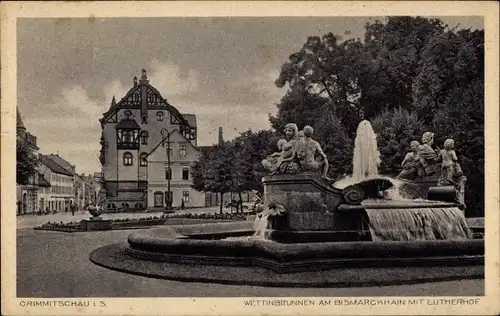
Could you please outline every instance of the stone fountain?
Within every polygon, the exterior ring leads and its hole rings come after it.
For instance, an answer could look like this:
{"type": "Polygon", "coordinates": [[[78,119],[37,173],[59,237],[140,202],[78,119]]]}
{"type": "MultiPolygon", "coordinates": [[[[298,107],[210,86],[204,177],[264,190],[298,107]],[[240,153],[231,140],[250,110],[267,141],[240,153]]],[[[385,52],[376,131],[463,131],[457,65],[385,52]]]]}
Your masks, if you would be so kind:
{"type": "Polygon", "coordinates": [[[319,143],[313,139],[313,129],[307,125],[300,134],[296,124],[287,124],[284,131],[285,137],[277,143],[280,151],[267,157],[262,163],[269,173],[263,177],[264,197],[254,221],[228,223],[170,226],[130,234],[126,244],[111,245],[95,250],[90,256],[91,261],[99,265],[125,272],[177,280],[281,286],[353,286],[367,284],[392,284],[484,276],[484,243],[482,239],[473,239],[462,210],[464,181],[453,149],[449,142],[443,151],[430,151],[429,134],[423,134],[426,142],[404,160],[403,171],[397,179],[380,176],[378,170],[380,159],[375,135],[368,121],[362,121],[359,125],[355,142],[352,177],[335,182],[327,177],[329,162],[319,143]],[[439,163],[442,167],[438,183],[422,189],[423,185],[409,179],[408,174],[416,175],[420,172],[437,172],[439,163]],[[461,181],[451,185],[459,177],[461,181]],[[411,199],[401,197],[412,195],[411,199]]]}
{"type": "Polygon", "coordinates": [[[101,189],[98,195],[97,201],[87,207],[87,211],[90,213],[91,217],[89,220],[82,220],[83,228],[86,231],[95,231],[106,230],[111,229],[112,225],[112,221],[108,219],[102,219],[101,215],[102,215],[105,209],[106,203],[106,193],[104,189],[101,189]]]}

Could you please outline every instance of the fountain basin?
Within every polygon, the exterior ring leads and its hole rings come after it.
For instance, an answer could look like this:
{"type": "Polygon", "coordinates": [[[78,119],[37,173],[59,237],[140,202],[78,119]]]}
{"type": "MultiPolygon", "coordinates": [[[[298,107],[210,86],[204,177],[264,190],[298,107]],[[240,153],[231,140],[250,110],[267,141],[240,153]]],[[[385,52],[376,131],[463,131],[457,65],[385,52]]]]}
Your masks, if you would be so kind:
{"type": "Polygon", "coordinates": [[[354,242],[290,243],[286,244],[260,239],[251,238],[229,239],[219,239],[239,234],[242,236],[251,229],[251,222],[217,224],[215,228],[210,224],[168,227],[129,234],[128,245],[125,251],[127,255],[142,260],[164,261],[175,263],[231,266],[235,265],[263,267],[281,273],[303,271],[324,270],[342,267],[412,266],[427,265],[459,265],[482,264],[484,260],[484,240],[443,240],[399,242],[394,241],[380,242],[354,242]]]}
{"type": "Polygon", "coordinates": [[[158,278],[183,281],[270,286],[303,287],[343,287],[403,284],[484,277],[484,241],[477,239],[456,240],[361,242],[282,243],[253,237],[252,221],[226,223],[170,226],[131,233],[128,238],[128,243],[109,245],[94,250],[90,255],[90,260],[97,265],[122,272],[158,278]]]}

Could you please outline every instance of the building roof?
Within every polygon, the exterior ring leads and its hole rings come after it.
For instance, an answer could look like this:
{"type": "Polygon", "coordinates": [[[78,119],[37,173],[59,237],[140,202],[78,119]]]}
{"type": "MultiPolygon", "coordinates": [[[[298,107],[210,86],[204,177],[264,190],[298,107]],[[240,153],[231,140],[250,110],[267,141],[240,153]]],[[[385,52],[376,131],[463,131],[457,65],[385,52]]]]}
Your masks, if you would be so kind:
{"type": "Polygon", "coordinates": [[[181,114],[178,109],[171,105],[167,100],[162,97],[160,93],[156,88],[149,84],[149,80],[147,80],[146,72],[143,68],[141,80],[140,79],[138,83],[136,76],[134,79],[134,84],[120,101],[116,103],[116,101],[112,101],[109,110],[103,114],[103,119],[105,120],[117,111],[116,110],[120,108],[122,103],[126,101],[128,97],[138,90],[145,86],[153,91],[163,102],[164,108],[161,109],[167,110],[182,122],[182,123],[187,124],[193,127],[186,117],[181,114]]]}
{"type": "Polygon", "coordinates": [[[16,119],[17,119],[16,123],[16,127],[17,129],[21,129],[26,130],[26,129],[18,108],[16,106],[16,119]]]}
{"type": "Polygon", "coordinates": [[[135,120],[129,119],[122,119],[116,126],[115,128],[118,129],[140,129],[140,127],[135,120]]]}
{"type": "Polygon", "coordinates": [[[182,114],[182,115],[191,127],[196,127],[197,125],[196,119],[196,115],[194,114],[182,114]]]}
{"type": "Polygon", "coordinates": [[[65,175],[72,176],[75,174],[71,172],[61,166],[56,162],[52,159],[54,155],[46,155],[40,154],[39,157],[40,161],[52,171],[52,172],[65,175]]]}
{"type": "Polygon", "coordinates": [[[50,154],[52,155],[47,155],[48,157],[60,166],[62,167],[73,175],[75,174],[75,166],[61,157],[57,154],[50,154]]]}

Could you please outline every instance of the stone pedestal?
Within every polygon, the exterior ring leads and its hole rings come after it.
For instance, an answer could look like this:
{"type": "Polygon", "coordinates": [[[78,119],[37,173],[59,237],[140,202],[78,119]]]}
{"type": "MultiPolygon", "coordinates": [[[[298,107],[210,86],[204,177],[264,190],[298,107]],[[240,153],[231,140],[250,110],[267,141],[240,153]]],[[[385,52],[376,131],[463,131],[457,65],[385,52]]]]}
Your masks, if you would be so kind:
{"type": "Polygon", "coordinates": [[[281,224],[272,228],[284,231],[324,231],[357,230],[361,222],[362,213],[341,214],[335,211],[339,205],[343,202],[342,190],[335,188],[328,182],[314,173],[300,173],[302,174],[268,176],[263,178],[264,188],[264,200],[266,204],[275,203],[283,205],[286,212],[281,224]]]}
{"type": "Polygon", "coordinates": [[[111,230],[112,228],[112,221],[110,220],[106,220],[98,219],[92,220],[82,220],[83,226],[84,231],[94,231],[111,230]]]}

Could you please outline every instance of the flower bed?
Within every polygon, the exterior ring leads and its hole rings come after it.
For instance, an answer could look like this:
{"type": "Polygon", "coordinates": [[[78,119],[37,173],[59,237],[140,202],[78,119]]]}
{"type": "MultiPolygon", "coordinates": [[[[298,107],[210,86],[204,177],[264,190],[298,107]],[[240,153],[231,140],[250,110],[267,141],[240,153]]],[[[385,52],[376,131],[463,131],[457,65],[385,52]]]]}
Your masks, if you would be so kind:
{"type": "Polygon", "coordinates": [[[59,222],[61,223],[54,222],[50,222],[50,221],[38,227],[34,227],[35,230],[46,230],[53,231],[70,232],[74,232],[85,231],[81,222],[71,222],[67,223],[59,222]]]}
{"type": "MultiPolygon", "coordinates": [[[[219,220],[224,220],[235,221],[246,220],[246,214],[232,214],[227,212],[222,214],[218,213],[211,213],[199,214],[195,213],[177,214],[164,214],[160,216],[154,216],[138,218],[125,218],[121,219],[99,220],[102,221],[107,221],[111,223],[111,225],[103,225],[103,227],[111,227],[104,229],[98,229],[96,230],[124,229],[136,227],[147,227],[167,224],[171,218],[172,219],[206,220],[211,222],[219,220]]],[[[60,222],[49,222],[37,227],[34,227],[35,230],[43,230],[67,232],[79,232],[88,231],[89,227],[88,223],[92,223],[92,220],[81,220],[83,221],[66,223],[60,222]]]]}
{"type": "Polygon", "coordinates": [[[246,220],[246,216],[243,214],[238,214],[230,213],[226,212],[226,213],[219,214],[221,213],[205,213],[199,214],[195,213],[175,214],[169,215],[168,218],[178,218],[183,219],[181,218],[189,219],[193,219],[220,220],[246,220]]]}
{"type": "Polygon", "coordinates": [[[143,227],[161,225],[165,224],[166,220],[166,218],[162,216],[161,218],[159,217],[155,217],[136,219],[121,219],[113,220],[112,223],[112,228],[115,229],[134,227],[143,227]]]}

